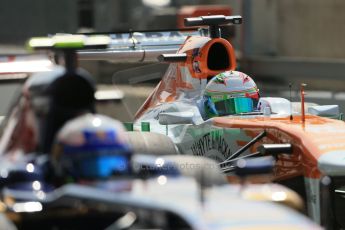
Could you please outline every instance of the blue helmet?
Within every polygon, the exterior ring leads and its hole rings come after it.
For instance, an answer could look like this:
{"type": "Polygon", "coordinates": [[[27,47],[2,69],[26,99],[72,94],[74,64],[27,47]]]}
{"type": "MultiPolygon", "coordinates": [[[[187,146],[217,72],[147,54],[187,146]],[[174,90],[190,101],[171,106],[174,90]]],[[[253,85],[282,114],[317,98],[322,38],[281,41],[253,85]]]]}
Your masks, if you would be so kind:
{"type": "Polygon", "coordinates": [[[124,126],[118,121],[106,116],[93,114],[88,113],[80,116],[68,122],[61,128],[56,137],[52,152],[52,163],[58,174],[62,174],[76,180],[81,179],[102,179],[107,178],[113,175],[118,175],[129,174],[131,171],[130,161],[131,161],[132,152],[127,139],[124,126]]]}

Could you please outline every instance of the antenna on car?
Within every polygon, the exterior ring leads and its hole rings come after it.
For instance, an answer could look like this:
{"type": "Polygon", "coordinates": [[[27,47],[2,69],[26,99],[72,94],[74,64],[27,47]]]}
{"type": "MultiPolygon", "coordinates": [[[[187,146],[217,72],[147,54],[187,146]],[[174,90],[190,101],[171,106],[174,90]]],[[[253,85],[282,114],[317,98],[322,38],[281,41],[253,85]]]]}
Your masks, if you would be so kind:
{"type": "Polygon", "coordinates": [[[292,105],[292,92],[291,94],[292,88],[292,84],[290,81],[289,86],[289,92],[290,96],[289,94],[290,98],[289,97],[290,101],[290,121],[294,120],[293,119],[293,115],[292,112],[293,114],[292,105]]]}
{"type": "Polygon", "coordinates": [[[301,102],[301,110],[302,122],[304,125],[305,121],[305,94],[304,87],[308,84],[302,83],[301,86],[300,90],[301,102]]]}

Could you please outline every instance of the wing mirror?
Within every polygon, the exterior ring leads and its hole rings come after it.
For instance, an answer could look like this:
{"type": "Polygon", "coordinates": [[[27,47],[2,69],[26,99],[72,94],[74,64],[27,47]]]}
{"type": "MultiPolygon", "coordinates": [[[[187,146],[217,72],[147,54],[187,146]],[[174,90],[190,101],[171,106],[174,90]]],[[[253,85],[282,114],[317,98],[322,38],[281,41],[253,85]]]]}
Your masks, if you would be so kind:
{"type": "Polygon", "coordinates": [[[275,157],[277,157],[278,154],[292,154],[292,145],[288,143],[286,144],[264,144],[260,145],[257,149],[260,153],[262,155],[271,155],[275,157]]]}
{"type": "Polygon", "coordinates": [[[194,115],[194,113],[192,112],[165,112],[159,114],[159,123],[162,125],[181,124],[194,124],[194,119],[193,121],[194,115]]]}

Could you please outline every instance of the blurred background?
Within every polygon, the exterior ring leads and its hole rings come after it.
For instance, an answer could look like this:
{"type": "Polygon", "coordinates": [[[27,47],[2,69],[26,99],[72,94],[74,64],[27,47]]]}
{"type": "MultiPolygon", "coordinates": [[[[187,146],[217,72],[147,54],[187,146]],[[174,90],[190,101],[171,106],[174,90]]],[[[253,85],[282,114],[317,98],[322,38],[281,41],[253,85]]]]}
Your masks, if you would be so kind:
{"type": "MultiPolygon", "coordinates": [[[[148,30],[162,30],[182,28],[181,19],[187,16],[192,16],[214,10],[232,15],[242,15],[244,24],[228,29],[230,39],[236,50],[239,65],[238,69],[252,76],[257,83],[263,96],[282,96],[287,98],[290,94],[288,86],[292,82],[292,100],[299,100],[298,95],[299,83],[308,83],[306,97],[309,101],[321,104],[339,104],[342,112],[345,107],[345,42],[344,13],[345,1],[341,0],[189,0],[38,0],[31,1],[16,0],[1,0],[0,5],[0,20],[2,24],[0,32],[0,54],[16,54],[25,53],[25,43],[31,36],[44,36],[57,33],[96,32],[112,32],[148,30]]],[[[135,111],[144,100],[158,79],[134,86],[123,85],[120,81],[115,87],[122,96],[113,102],[118,106],[115,110],[111,105],[103,104],[102,108],[108,113],[122,120],[132,119],[135,111]],[[126,112],[121,116],[114,110],[126,112]],[[141,90],[133,91],[131,87],[137,87],[141,90]]],[[[138,67],[132,64],[113,64],[101,61],[95,62],[85,61],[80,64],[90,71],[96,78],[101,88],[114,88],[113,77],[117,72],[138,67]]],[[[1,100],[6,100],[10,97],[10,93],[16,90],[17,85],[12,82],[7,82],[6,88],[0,90],[1,100]]],[[[5,102],[0,101],[0,113],[3,114],[6,109],[5,102]]]]}

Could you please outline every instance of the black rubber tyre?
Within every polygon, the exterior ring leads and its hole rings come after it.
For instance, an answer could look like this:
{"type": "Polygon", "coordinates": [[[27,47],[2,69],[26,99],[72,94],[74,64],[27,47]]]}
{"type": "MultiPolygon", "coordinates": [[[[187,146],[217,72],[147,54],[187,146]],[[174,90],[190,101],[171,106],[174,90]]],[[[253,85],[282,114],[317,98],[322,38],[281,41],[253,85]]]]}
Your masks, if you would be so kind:
{"type": "Polygon", "coordinates": [[[169,137],[162,134],[147,132],[138,132],[134,131],[132,132],[126,132],[129,142],[133,149],[136,154],[140,154],[159,155],[159,156],[164,155],[174,155],[179,154],[179,153],[176,146],[169,137]]]}

